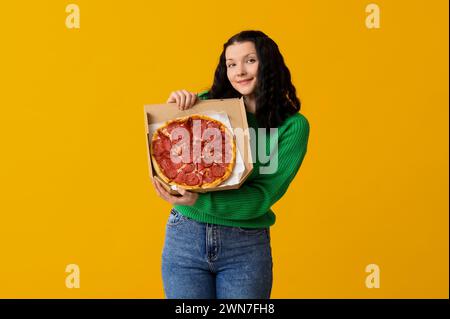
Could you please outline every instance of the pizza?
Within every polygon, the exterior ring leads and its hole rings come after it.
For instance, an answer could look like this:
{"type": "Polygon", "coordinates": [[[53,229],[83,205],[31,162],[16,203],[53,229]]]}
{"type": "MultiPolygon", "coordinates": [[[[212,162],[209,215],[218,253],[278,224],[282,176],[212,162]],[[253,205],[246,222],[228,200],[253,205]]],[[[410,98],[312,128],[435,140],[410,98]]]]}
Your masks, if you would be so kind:
{"type": "Polygon", "coordinates": [[[166,122],[153,133],[151,144],[151,158],[156,174],[169,185],[177,185],[190,190],[211,188],[219,185],[230,177],[235,164],[236,154],[236,143],[234,137],[228,128],[221,122],[205,115],[194,114],[189,116],[174,119],[166,122]]]}

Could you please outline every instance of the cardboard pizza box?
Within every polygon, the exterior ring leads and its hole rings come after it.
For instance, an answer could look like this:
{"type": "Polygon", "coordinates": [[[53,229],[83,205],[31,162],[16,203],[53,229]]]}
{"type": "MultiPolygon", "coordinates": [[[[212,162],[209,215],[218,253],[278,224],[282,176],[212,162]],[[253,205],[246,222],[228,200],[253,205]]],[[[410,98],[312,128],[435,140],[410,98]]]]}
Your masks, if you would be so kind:
{"type": "Polygon", "coordinates": [[[216,187],[207,189],[191,190],[197,192],[206,192],[233,189],[237,189],[241,186],[251,173],[253,169],[253,162],[246,113],[243,98],[231,98],[229,99],[219,99],[199,100],[192,108],[185,110],[179,110],[176,103],[154,104],[144,105],[144,112],[145,127],[148,163],[150,176],[152,180],[156,178],[170,193],[175,195],[179,194],[175,189],[161,179],[155,172],[151,158],[150,148],[153,132],[155,127],[159,126],[158,124],[180,117],[196,114],[205,114],[209,115],[217,113],[218,116],[226,114],[235,137],[237,152],[239,152],[242,161],[235,165],[235,169],[239,166],[239,175],[233,177],[233,185],[226,185],[230,180],[225,181],[216,187]]]}

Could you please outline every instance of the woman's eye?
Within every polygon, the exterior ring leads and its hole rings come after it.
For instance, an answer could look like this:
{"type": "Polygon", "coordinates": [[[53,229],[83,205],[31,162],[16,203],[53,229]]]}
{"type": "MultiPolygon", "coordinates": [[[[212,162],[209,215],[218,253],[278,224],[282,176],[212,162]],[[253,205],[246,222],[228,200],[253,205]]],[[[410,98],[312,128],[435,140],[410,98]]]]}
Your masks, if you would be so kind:
{"type": "MultiPolygon", "coordinates": [[[[256,62],[256,59],[252,58],[250,59],[249,59],[246,61],[252,63],[256,62]]],[[[229,64],[226,66],[229,68],[235,66],[235,64],[233,63],[229,64]]]]}

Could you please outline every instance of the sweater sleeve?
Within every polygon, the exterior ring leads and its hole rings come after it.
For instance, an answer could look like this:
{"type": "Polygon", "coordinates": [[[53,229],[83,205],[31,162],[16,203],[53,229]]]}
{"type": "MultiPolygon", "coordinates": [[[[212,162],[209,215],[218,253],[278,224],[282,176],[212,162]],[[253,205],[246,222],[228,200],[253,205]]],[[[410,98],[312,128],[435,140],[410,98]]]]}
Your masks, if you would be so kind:
{"type": "Polygon", "coordinates": [[[307,150],[307,144],[309,136],[309,124],[307,120],[304,116],[295,116],[294,120],[291,120],[283,134],[279,137],[278,146],[278,167],[273,174],[260,174],[253,179],[246,181],[239,189],[201,193],[193,207],[205,213],[216,217],[234,220],[247,220],[256,218],[266,214],[273,204],[279,200],[287,190],[289,185],[297,173],[300,167],[307,150]]]}
{"type": "Polygon", "coordinates": [[[209,90],[205,90],[197,94],[197,97],[201,100],[207,100],[208,98],[208,96],[209,90]]]}

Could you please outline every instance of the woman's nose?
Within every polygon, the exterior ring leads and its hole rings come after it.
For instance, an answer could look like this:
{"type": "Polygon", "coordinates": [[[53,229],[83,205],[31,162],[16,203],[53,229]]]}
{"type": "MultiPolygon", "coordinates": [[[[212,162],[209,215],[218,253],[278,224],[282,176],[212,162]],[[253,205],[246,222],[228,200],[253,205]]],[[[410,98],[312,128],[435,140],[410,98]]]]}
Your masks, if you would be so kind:
{"type": "Polygon", "coordinates": [[[238,66],[236,72],[237,70],[237,75],[242,76],[246,74],[246,71],[244,67],[242,66],[238,66]]]}

